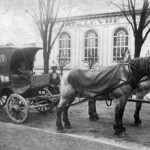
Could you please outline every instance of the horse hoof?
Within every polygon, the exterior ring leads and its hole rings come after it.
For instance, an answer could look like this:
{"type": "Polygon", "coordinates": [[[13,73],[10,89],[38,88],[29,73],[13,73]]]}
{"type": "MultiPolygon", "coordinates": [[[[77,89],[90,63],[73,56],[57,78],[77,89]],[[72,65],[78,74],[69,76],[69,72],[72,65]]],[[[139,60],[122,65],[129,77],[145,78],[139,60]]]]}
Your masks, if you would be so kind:
{"type": "Polygon", "coordinates": [[[60,132],[64,130],[63,126],[62,125],[58,125],[60,126],[57,126],[57,131],[61,131],[60,132]]]}
{"type": "Polygon", "coordinates": [[[99,120],[99,116],[97,115],[94,117],[98,120],[99,120]]]}
{"type": "Polygon", "coordinates": [[[145,125],[141,122],[139,123],[134,123],[134,126],[139,127],[143,127],[145,125]]]}
{"type": "Polygon", "coordinates": [[[92,119],[90,116],[89,120],[90,118],[90,121],[97,121],[97,119],[92,117],[92,119]]]}
{"type": "Polygon", "coordinates": [[[94,117],[89,117],[90,121],[95,121],[99,120],[99,117],[97,116],[92,116],[94,117]]]}
{"type": "Polygon", "coordinates": [[[66,125],[63,126],[67,129],[71,129],[72,128],[70,124],[66,125]]]}
{"type": "Polygon", "coordinates": [[[58,129],[57,127],[57,133],[65,133],[65,131],[62,127],[62,129],[58,129]]]}
{"type": "Polygon", "coordinates": [[[125,131],[123,132],[115,132],[115,135],[117,135],[117,137],[122,138],[126,136],[127,135],[125,131]]]}
{"type": "Polygon", "coordinates": [[[65,133],[65,130],[63,129],[61,130],[57,130],[57,133],[65,133]]]}

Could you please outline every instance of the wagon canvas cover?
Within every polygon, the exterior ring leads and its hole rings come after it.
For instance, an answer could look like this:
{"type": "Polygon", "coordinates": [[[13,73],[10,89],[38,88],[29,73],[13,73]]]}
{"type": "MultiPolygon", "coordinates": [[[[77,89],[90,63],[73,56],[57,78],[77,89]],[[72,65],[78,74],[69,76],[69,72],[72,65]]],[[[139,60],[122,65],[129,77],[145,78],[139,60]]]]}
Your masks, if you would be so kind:
{"type": "Polygon", "coordinates": [[[119,85],[122,77],[123,72],[123,68],[121,64],[117,65],[116,65],[104,67],[100,67],[97,69],[83,70],[79,69],[75,69],[70,72],[68,76],[68,81],[74,88],[79,90],[79,92],[83,90],[83,89],[90,92],[90,91],[93,92],[97,93],[109,91],[112,87],[119,85]]]}

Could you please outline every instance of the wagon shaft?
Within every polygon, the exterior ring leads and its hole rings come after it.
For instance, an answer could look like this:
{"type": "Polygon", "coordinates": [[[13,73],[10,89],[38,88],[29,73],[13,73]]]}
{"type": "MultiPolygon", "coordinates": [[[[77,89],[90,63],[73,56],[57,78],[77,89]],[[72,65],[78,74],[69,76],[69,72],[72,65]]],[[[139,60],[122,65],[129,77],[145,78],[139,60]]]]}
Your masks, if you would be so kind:
{"type": "Polygon", "coordinates": [[[45,100],[52,101],[55,99],[59,99],[60,98],[60,94],[56,94],[58,95],[53,95],[49,96],[45,95],[37,96],[36,98],[41,100],[45,100]]]}
{"type": "Polygon", "coordinates": [[[131,102],[135,102],[148,103],[150,104],[150,101],[147,100],[137,99],[128,98],[128,101],[131,102]]]}
{"type": "Polygon", "coordinates": [[[46,106],[50,106],[47,104],[40,104],[36,106],[29,106],[30,109],[41,107],[46,106]]]}

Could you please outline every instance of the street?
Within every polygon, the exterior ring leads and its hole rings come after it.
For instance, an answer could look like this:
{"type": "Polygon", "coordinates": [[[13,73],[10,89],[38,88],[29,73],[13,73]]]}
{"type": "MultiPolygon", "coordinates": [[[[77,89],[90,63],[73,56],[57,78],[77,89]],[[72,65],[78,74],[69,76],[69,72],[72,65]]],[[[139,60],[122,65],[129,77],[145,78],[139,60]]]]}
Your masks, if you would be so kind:
{"type": "Polygon", "coordinates": [[[65,133],[57,133],[55,125],[55,119],[56,115],[55,112],[44,115],[39,113],[35,110],[31,110],[27,122],[21,125],[13,124],[6,114],[5,109],[1,109],[0,124],[0,130],[1,136],[0,145],[0,149],[5,150],[30,150],[34,149],[45,150],[49,149],[60,150],[58,149],[65,150],[90,149],[94,150],[103,149],[109,149],[113,150],[122,149],[140,149],[149,149],[150,143],[149,144],[150,134],[150,123],[148,115],[149,115],[148,108],[150,106],[144,105],[141,114],[144,123],[144,127],[136,128],[138,127],[133,126],[133,121],[134,103],[128,103],[126,109],[124,117],[124,123],[127,129],[127,136],[123,138],[119,138],[113,134],[113,129],[112,127],[114,119],[114,115],[113,111],[114,107],[114,103],[111,107],[107,107],[104,102],[97,102],[98,111],[100,118],[100,120],[96,122],[89,121],[88,117],[87,108],[88,108],[86,103],[72,107],[69,112],[69,117],[72,124],[72,130],[65,130],[65,133]]]}

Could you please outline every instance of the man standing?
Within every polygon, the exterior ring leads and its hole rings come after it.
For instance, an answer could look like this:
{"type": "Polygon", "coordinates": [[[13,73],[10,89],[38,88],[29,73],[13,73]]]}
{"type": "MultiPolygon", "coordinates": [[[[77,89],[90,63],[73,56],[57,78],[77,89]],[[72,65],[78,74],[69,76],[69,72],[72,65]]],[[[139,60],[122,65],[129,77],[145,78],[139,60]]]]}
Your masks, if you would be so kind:
{"type": "Polygon", "coordinates": [[[59,90],[60,78],[58,73],[56,72],[57,66],[52,66],[52,71],[49,75],[50,83],[49,81],[50,88],[50,92],[51,90],[52,94],[59,94],[59,90]]]}

